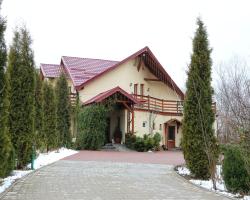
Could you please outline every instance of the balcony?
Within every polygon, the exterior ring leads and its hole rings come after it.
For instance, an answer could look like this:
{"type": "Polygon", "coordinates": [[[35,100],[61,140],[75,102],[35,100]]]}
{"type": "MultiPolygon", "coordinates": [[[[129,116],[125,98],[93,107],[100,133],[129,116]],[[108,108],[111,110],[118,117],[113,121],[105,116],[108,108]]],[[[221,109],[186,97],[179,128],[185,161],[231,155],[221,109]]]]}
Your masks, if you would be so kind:
{"type": "Polygon", "coordinates": [[[136,104],[134,109],[151,111],[164,114],[169,114],[182,115],[183,113],[183,101],[167,100],[157,98],[150,96],[137,95],[133,95],[137,100],[141,102],[141,104],[137,105],[136,104]]]}
{"type": "MultiPolygon", "coordinates": [[[[150,111],[158,113],[165,115],[177,115],[182,116],[183,114],[183,101],[169,100],[161,99],[150,96],[136,95],[133,94],[134,98],[135,98],[142,103],[141,104],[135,105],[135,109],[140,110],[150,111]]],[[[213,108],[214,113],[216,113],[216,104],[215,101],[212,105],[212,110],[213,108]]]]}

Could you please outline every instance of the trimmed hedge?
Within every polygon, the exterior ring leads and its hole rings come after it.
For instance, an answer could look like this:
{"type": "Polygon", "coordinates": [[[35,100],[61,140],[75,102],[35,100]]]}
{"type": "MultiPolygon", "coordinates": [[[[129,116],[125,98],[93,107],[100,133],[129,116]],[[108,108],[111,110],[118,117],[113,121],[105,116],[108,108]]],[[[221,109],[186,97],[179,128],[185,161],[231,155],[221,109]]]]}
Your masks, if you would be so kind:
{"type": "Polygon", "coordinates": [[[235,193],[248,193],[250,190],[250,178],[244,165],[244,161],[239,148],[238,146],[227,146],[224,151],[224,155],[223,168],[223,175],[225,183],[226,186],[229,191],[235,193]]]}

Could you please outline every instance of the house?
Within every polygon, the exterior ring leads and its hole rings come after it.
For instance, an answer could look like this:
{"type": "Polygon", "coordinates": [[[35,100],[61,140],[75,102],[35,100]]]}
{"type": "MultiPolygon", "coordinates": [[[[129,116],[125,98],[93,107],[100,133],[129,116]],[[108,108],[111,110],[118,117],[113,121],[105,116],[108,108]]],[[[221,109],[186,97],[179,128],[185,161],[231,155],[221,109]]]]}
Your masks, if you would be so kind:
{"type": "Polygon", "coordinates": [[[169,148],[180,147],[180,143],[182,135],[183,104],[184,94],[165,70],[148,47],[146,47],[121,61],[115,61],[96,59],[62,56],[60,64],[41,64],[40,69],[41,75],[45,80],[49,80],[53,84],[62,71],[67,74],[69,89],[73,96],[78,93],[80,101],[84,107],[96,103],[102,103],[112,98],[115,105],[115,109],[110,114],[107,120],[108,126],[106,133],[107,142],[112,142],[115,138],[117,131],[122,133],[121,143],[125,143],[125,134],[130,132],[139,135],[159,132],[162,137],[162,144],[164,144],[169,148]]]}

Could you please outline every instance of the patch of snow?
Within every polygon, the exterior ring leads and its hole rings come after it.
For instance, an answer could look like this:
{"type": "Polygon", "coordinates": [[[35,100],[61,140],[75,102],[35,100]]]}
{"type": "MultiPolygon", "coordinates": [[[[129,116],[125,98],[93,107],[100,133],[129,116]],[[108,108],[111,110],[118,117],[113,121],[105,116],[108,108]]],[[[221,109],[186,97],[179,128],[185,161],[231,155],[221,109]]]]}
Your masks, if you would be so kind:
{"type": "MultiPolygon", "coordinates": [[[[43,153],[39,154],[39,155],[34,161],[34,169],[38,169],[42,167],[43,166],[50,164],[61,159],[74,154],[78,152],[78,151],[73,150],[65,148],[61,148],[58,150],[52,151],[47,153],[43,153]]],[[[26,167],[31,168],[31,164],[30,164],[26,167]]]]}
{"type": "Polygon", "coordinates": [[[15,180],[20,178],[31,172],[31,170],[24,170],[26,171],[18,170],[13,170],[10,176],[7,177],[3,179],[2,184],[0,186],[0,193],[1,193],[7,189],[7,188],[11,186],[11,185],[15,180]]]}
{"type": "MultiPolygon", "coordinates": [[[[221,194],[231,197],[239,198],[240,196],[240,194],[233,194],[227,191],[224,181],[222,177],[222,167],[221,165],[217,165],[216,168],[216,184],[217,190],[214,190],[213,188],[213,184],[211,179],[209,180],[198,180],[194,179],[188,180],[194,184],[206,189],[213,191],[215,191],[221,194]]],[[[190,171],[188,168],[181,166],[183,167],[178,167],[177,170],[178,174],[183,175],[181,176],[190,175],[190,171]]],[[[242,199],[245,200],[250,200],[250,196],[246,196],[242,199]]]]}
{"type": "MultiPolygon", "coordinates": [[[[59,150],[53,151],[46,153],[42,153],[35,159],[34,164],[34,169],[38,169],[42,167],[43,166],[50,164],[61,159],[74,154],[78,152],[77,151],[65,148],[60,148],[59,150]]],[[[24,176],[32,171],[33,170],[15,170],[13,171],[12,171],[11,175],[3,179],[2,184],[0,181],[0,193],[1,193],[7,189],[14,181],[24,176]]],[[[30,168],[31,168],[31,164],[28,164],[27,167],[30,168]]]]}
{"type": "Polygon", "coordinates": [[[177,170],[180,175],[190,175],[191,173],[189,169],[185,167],[178,167],[177,170]]]}

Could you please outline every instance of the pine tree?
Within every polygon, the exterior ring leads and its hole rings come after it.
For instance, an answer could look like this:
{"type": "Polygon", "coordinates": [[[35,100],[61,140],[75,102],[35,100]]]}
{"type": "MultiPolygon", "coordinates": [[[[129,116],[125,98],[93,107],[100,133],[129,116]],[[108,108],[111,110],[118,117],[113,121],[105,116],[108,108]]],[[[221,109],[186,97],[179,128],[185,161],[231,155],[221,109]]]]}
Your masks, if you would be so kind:
{"type": "Polygon", "coordinates": [[[52,86],[47,82],[45,82],[43,86],[43,130],[44,140],[46,143],[47,152],[54,148],[58,147],[58,135],[56,129],[56,107],[54,90],[52,86]]]}
{"type": "Polygon", "coordinates": [[[11,138],[15,151],[16,156],[18,161],[17,166],[19,168],[23,168],[31,159],[32,150],[32,146],[34,142],[34,98],[35,80],[34,67],[33,52],[30,46],[32,42],[29,33],[25,27],[23,27],[14,31],[14,36],[12,44],[10,47],[8,58],[8,71],[10,78],[10,114],[9,118],[11,138]]]}
{"type": "Polygon", "coordinates": [[[38,72],[36,72],[36,78],[35,95],[35,129],[36,147],[37,149],[41,149],[44,145],[43,136],[42,137],[43,117],[43,112],[42,108],[43,104],[43,96],[42,87],[43,83],[41,78],[38,72]]]}
{"type": "MultiPolygon", "coordinates": [[[[13,148],[11,142],[9,131],[8,114],[9,105],[8,92],[8,78],[6,73],[5,72],[5,68],[7,57],[6,47],[4,38],[4,34],[6,27],[6,23],[4,19],[0,16],[0,177],[4,177],[8,175],[12,169],[13,167],[13,148]]],[[[1,6],[1,1],[0,4],[1,6]]]]}
{"type": "Polygon", "coordinates": [[[71,136],[70,127],[71,123],[70,114],[70,103],[68,86],[66,77],[64,73],[62,73],[58,80],[56,84],[56,90],[55,88],[56,93],[57,121],[57,129],[59,136],[59,142],[61,146],[63,146],[70,147],[71,143],[71,136]]]}
{"type": "Polygon", "coordinates": [[[193,52],[191,56],[191,62],[188,73],[188,79],[186,83],[187,88],[184,105],[183,134],[183,138],[182,145],[187,166],[196,177],[205,179],[209,178],[212,174],[211,170],[214,166],[214,160],[216,160],[217,152],[216,140],[214,134],[213,124],[215,120],[214,114],[212,108],[212,98],[213,90],[211,86],[211,68],[212,62],[210,57],[211,51],[208,40],[206,29],[202,21],[198,18],[197,22],[198,28],[196,31],[193,41],[193,52]]]}

